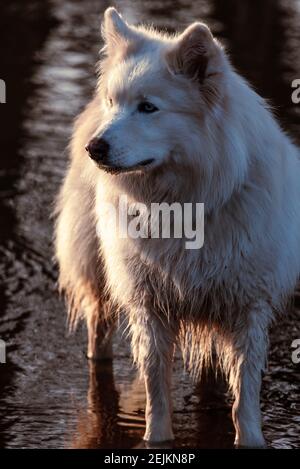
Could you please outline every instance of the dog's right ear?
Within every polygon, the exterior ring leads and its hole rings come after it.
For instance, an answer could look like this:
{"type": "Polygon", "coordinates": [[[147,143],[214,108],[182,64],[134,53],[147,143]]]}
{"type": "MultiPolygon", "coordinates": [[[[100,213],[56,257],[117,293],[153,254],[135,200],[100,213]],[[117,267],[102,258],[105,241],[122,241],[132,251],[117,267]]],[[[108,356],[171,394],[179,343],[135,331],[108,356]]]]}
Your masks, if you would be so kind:
{"type": "Polygon", "coordinates": [[[167,54],[167,62],[170,70],[176,74],[181,74],[194,81],[200,83],[204,82],[209,70],[215,68],[210,66],[217,62],[216,59],[220,52],[220,46],[216,43],[210,30],[205,24],[196,22],[188,27],[176,40],[175,44],[172,47],[167,54]]]}
{"type": "Polygon", "coordinates": [[[137,40],[137,32],[126,23],[114,7],[110,7],[105,10],[104,16],[104,21],[102,25],[102,34],[105,44],[105,50],[108,57],[121,49],[124,53],[128,49],[133,42],[137,40]]]}

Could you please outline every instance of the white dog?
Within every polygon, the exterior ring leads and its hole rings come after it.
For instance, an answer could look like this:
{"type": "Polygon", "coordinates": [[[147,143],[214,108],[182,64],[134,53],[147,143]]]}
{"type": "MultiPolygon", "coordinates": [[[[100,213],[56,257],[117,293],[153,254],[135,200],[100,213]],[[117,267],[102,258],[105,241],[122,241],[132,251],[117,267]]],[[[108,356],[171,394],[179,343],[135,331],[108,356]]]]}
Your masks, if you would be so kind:
{"type": "Polygon", "coordinates": [[[151,28],[129,26],[113,7],[105,11],[103,30],[105,45],[101,62],[99,84],[94,98],[77,121],[71,148],[71,162],[57,205],[56,253],[60,266],[60,286],[68,295],[71,322],[75,324],[80,316],[87,319],[89,338],[88,356],[94,359],[109,356],[112,324],[117,312],[127,318],[131,334],[133,355],[144,377],[147,395],[145,440],[159,442],[172,439],[172,403],[170,392],[174,346],[179,343],[187,366],[196,377],[213,355],[226,375],[234,397],[233,414],[237,446],[263,447],[265,443],[261,428],[260,398],[261,376],[267,359],[268,327],[276,311],[282,311],[297,282],[300,266],[300,175],[299,152],[279,127],[265,103],[233,69],[223,49],[204,24],[194,23],[178,36],[163,35],[151,28]],[[187,250],[183,239],[120,238],[113,226],[107,203],[116,207],[124,194],[132,201],[148,205],[154,202],[205,203],[205,242],[202,249],[187,250]]]}

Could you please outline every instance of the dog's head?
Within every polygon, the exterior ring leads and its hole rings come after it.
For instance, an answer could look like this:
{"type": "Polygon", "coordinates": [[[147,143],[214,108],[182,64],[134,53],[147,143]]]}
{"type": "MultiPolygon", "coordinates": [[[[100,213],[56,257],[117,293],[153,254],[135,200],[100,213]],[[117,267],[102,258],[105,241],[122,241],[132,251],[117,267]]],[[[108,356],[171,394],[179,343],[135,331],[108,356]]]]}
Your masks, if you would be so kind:
{"type": "Polygon", "coordinates": [[[102,168],[112,172],[129,171],[149,171],[153,168],[180,159],[181,163],[186,164],[181,156],[199,146],[199,128],[203,127],[209,116],[213,116],[222,100],[222,85],[227,64],[225,55],[221,47],[213,37],[208,27],[201,23],[194,23],[181,34],[173,37],[161,34],[150,28],[129,26],[114,8],[108,8],[105,13],[103,28],[103,35],[105,43],[103,59],[100,64],[101,72],[98,92],[101,96],[101,109],[99,109],[99,127],[86,148],[92,158],[102,168]]]}

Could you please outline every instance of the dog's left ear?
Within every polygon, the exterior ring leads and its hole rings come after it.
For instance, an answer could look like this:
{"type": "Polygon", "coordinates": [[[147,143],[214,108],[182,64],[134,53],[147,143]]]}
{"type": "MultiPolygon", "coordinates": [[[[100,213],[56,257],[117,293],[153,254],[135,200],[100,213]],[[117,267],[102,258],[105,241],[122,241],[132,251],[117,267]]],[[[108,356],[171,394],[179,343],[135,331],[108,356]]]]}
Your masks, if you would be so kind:
{"type": "Polygon", "coordinates": [[[204,24],[196,22],[188,27],[178,38],[167,54],[167,62],[171,71],[176,74],[182,74],[191,79],[200,83],[203,83],[209,71],[210,65],[213,65],[221,51],[221,49],[214,39],[210,29],[204,24]]]}
{"type": "Polygon", "coordinates": [[[121,47],[125,50],[129,45],[137,39],[137,32],[125,22],[121,16],[114,7],[110,7],[105,10],[104,16],[104,21],[102,25],[102,35],[105,42],[106,49],[109,56],[116,52],[121,47]]]}

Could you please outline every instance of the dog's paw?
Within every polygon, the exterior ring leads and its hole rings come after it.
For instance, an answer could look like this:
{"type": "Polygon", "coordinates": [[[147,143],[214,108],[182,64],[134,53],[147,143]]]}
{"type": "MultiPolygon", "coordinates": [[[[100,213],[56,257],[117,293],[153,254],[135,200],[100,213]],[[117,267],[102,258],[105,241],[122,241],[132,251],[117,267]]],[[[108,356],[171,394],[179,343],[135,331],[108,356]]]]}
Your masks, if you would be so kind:
{"type": "Polygon", "coordinates": [[[171,426],[167,425],[164,428],[161,426],[154,428],[147,428],[143,439],[149,446],[150,444],[152,448],[157,445],[161,446],[162,445],[168,444],[174,440],[174,435],[171,426]]]}
{"type": "Polygon", "coordinates": [[[145,449],[172,449],[173,447],[173,440],[165,441],[161,442],[157,442],[145,441],[144,439],[143,444],[145,449]]]}
{"type": "Polygon", "coordinates": [[[257,446],[253,446],[239,445],[235,444],[234,447],[236,449],[269,449],[269,446],[268,448],[267,444],[257,446]]]}
{"type": "Polygon", "coordinates": [[[237,440],[235,441],[234,446],[235,449],[268,449],[268,446],[263,437],[259,438],[255,441],[248,441],[240,442],[237,440]]]}

